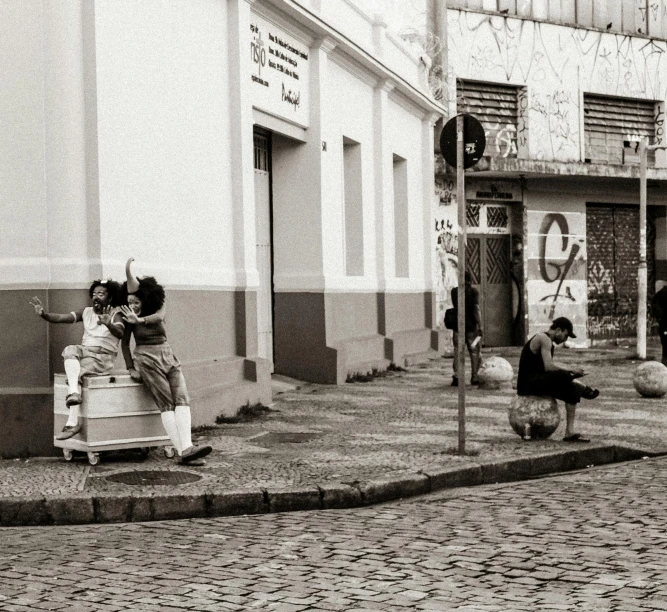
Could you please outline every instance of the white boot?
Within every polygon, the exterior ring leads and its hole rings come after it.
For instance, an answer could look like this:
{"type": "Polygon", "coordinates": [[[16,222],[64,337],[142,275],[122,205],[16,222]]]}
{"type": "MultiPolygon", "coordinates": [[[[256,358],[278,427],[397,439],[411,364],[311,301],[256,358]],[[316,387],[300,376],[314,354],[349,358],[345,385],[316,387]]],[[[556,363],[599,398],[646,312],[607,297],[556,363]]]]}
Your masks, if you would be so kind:
{"type": "Polygon", "coordinates": [[[207,455],[212,451],[212,447],[208,446],[195,446],[192,444],[191,431],[191,411],[189,406],[176,406],[175,409],[176,424],[183,447],[180,453],[182,462],[186,463],[200,459],[207,455]]]}
{"type": "Polygon", "coordinates": [[[183,449],[176,423],[174,411],[165,411],[161,413],[161,419],[166,432],[178,454],[180,455],[183,449]]]}

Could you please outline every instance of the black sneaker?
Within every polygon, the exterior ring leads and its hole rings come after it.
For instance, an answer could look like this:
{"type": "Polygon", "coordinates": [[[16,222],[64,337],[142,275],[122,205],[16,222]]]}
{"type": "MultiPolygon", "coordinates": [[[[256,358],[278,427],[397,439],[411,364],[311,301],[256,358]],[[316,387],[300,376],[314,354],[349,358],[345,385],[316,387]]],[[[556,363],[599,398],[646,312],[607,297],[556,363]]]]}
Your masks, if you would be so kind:
{"type": "Polygon", "coordinates": [[[598,397],[600,393],[598,389],[590,388],[592,387],[586,386],[582,393],[582,397],[586,399],[590,400],[594,399],[598,397]]]}
{"type": "Polygon", "coordinates": [[[210,454],[212,450],[212,446],[191,446],[191,447],[183,451],[180,459],[182,463],[188,463],[202,458],[210,454]]]}
{"type": "Polygon", "coordinates": [[[458,379],[457,377],[453,377],[452,379],[451,386],[456,387],[458,386],[458,379]]]}

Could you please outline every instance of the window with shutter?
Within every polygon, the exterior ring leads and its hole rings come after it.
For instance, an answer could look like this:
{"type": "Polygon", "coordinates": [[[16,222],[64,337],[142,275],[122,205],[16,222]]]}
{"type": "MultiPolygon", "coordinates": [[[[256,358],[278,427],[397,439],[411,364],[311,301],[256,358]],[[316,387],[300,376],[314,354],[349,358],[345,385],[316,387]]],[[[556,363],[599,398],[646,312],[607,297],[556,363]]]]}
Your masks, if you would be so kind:
{"type": "MultiPolygon", "coordinates": [[[[647,137],[649,144],[653,143],[655,135],[655,124],[656,102],[596,95],[584,93],[584,104],[585,159],[588,163],[639,164],[638,145],[642,137],[647,137]]],[[[648,163],[652,165],[656,154],[652,151],[648,151],[648,163]]]]}
{"type": "Polygon", "coordinates": [[[487,142],[486,146],[485,155],[496,157],[517,158],[518,154],[517,135],[518,129],[518,93],[520,88],[504,85],[461,80],[457,80],[457,112],[475,115],[484,127],[487,142]]]}

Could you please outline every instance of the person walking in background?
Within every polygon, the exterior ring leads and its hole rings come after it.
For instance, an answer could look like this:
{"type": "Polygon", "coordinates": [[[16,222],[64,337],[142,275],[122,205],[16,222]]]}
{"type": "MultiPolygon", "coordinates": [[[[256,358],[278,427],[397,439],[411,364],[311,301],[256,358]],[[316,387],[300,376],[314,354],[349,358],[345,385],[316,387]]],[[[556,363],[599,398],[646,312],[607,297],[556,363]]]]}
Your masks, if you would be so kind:
{"type": "Polygon", "coordinates": [[[574,431],[576,405],[583,399],[595,399],[599,394],[599,390],[585,385],[574,379],[580,378],[586,374],[580,369],[558,365],[553,362],[554,346],[563,343],[569,338],[576,338],[571,321],[565,317],[558,317],[552,321],[551,327],[545,332],[538,332],[524,345],[520,358],[517,383],[517,395],[549,396],[564,401],[566,408],[566,428],[563,442],[589,442],[589,439],[574,431]]]}
{"type": "MultiPolygon", "coordinates": [[[[471,362],[471,385],[479,384],[478,373],[481,363],[481,340],[482,334],[481,317],[479,303],[479,291],[472,286],[472,274],[466,270],[465,275],[465,330],[464,337],[471,362]]],[[[457,362],[459,335],[455,326],[453,332],[453,339],[454,353],[452,386],[458,386],[457,362]]],[[[451,297],[457,319],[458,287],[451,289],[451,297]]]]}
{"type": "Polygon", "coordinates": [[[127,298],[127,305],[120,307],[127,323],[122,342],[122,350],[126,366],[132,379],[136,381],[143,381],[161,412],[161,419],[166,432],[178,454],[182,463],[189,463],[202,458],[212,451],[211,446],[196,446],[192,444],[190,399],[180,364],[167,341],[164,319],[164,307],[165,295],[164,288],[151,276],[136,278],[131,271],[132,257],[126,264],[127,281],[122,285],[127,298]],[[130,351],[130,339],[133,334],[136,343],[134,355],[130,351]]]}
{"type": "Polygon", "coordinates": [[[662,347],[662,356],[661,360],[663,364],[667,366],[667,285],[664,285],[654,296],[652,302],[652,311],[653,317],[657,320],[658,324],[660,339],[662,347]]]}

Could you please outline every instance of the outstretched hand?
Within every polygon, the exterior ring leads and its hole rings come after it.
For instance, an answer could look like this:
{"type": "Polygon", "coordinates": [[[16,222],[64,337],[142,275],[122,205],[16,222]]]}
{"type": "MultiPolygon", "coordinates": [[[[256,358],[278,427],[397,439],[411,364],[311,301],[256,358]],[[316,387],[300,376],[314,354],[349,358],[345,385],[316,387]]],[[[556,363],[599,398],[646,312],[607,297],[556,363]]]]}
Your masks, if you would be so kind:
{"type": "Polygon", "coordinates": [[[97,325],[104,325],[108,327],[111,323],[112,319],[112,306],[105,306],[103,310],[102,314],[98,315],[98,320],[97,325]]]}
{"type": "Polygon", "coordinates": [[[41,316],[44,312],[44,308],[39,298],[35,296],[29,302],[29,303],[34,309],[37,315],[41,316]]]}
{"type": "Polygon", "coordinates": [[[121,310],[123,317],[128,323],[133,324],[139,324],[139,318],[135,312],[127,305],[121,306],[121,310]]]}

